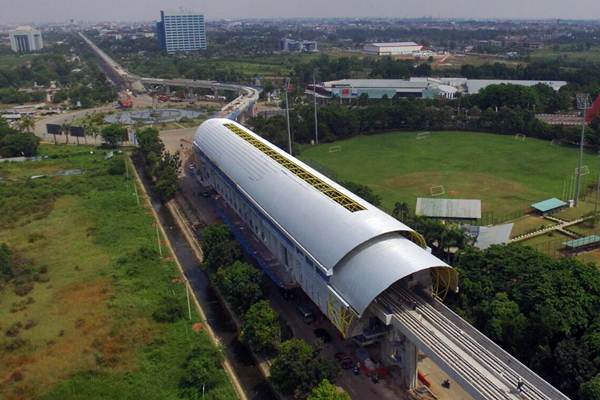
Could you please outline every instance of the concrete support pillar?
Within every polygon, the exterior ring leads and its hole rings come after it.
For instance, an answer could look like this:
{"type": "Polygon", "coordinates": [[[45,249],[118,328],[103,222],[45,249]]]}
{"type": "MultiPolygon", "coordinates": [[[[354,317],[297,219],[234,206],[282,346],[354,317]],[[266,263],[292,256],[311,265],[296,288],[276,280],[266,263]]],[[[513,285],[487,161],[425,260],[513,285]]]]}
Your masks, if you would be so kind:
{"type": "Polygon", "coordinates": [[[417,347],[407,339],[404,344],[405,349],[404,353],[402,369],[403,373],[403,385],[408,388],[412,389],[416,388],[417,384],[417,374],[418,354],[417,347]]]}

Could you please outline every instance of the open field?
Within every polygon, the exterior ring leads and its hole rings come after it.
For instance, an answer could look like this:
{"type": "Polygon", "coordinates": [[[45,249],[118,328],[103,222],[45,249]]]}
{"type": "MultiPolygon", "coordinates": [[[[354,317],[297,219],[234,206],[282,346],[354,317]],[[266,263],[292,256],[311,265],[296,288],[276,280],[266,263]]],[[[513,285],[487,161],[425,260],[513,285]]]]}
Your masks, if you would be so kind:
{"type": "MultiPolygon", "coordinates": [[[[435,132],[419,141],[415,132],[398,132],[367,136],[363,136],[302,149],[301,158],[317,168],[334,175],[340,180],[348,180],[367,185],[382,197],[384,207],[391,209],[395,202],[404,201],[414,210],[417,197],[431,197],[431,187],[440,185],[444,187],[445,194],[438,197],[473,199],[482,199],[483,213],[492,212],[497,216],[523,211],[532,203],[550,197],[562,197],[563,189],[566,178],[574,173],[574,169],[577,164],[577,151],[570,148],[555,146],[546,141],[528,138],[524,141],[515,140],[514,136],[466,132],[435,132]],[[339,146],[340,151],[330,152],[331,146],[339,146]]],[[[584,162],[592,168],[597,162],[596,157],[586,154],[584,162]]],[[[587,176],[591,183],[593,173],[587,176]]]]}
{"type": "Polygon", "coordinates": [[[448,69],[459,69],[464,65],[469,65],[480,66],[484,64],[502,63],[508,66],[515,67],[524,63],[520,61],[510,60],[493,55],[475,54],[470,54],[462,56],[452,55],[442,63],[434,64],[435,69],[441,70],[448,69]]]}
{"type": "MultiPolygon", "coordinates": [[[[0,243],[6,243],[15,253],[19,262],[32,271],[0,287],[0,397],[7,400],[26,399],[176,399],[180,393],[179,382],[186,372],[182,365],[193,346],[199,346],[208,354],[214,349],[204,330],[194,331],[188,319],[176,318],[174,322],[157,322],[156,313],[172,302],[185,304],[185,290],[173,261],[158,256],[156,230],[151,212],[136,202],[131,179],[126,178],[122,154],[110,162],[104,159],[106,152],[83,146],[42,146],[42,152],[51,158],[37,162],[0,164],[0,243]],[[26,280],[34,286],[25,295],[17,295],[16,289],[24,284],[18,280],[26,280]],[[60,172],[75,168],[82,170],[84,174],[76,176],[57,176],[60,172]],[[56,175],[32,180],[31,175],[56,175]]],[[[217,369],[216,386],[210,392],[215,398],[232,399],[236,396],[223,371],[217,369]]],[[[199,320],[194,312],[192,322],[199,320]]]]}
{"type": "Polygon", "coordinates": [[[580,51],[574,50],[564,46],[557,49],[550,47],[537,50],[530,54],[531,61],[547,61],[559,59],[564,60],[568,62],[575,63],[600,62],[600,47],[596,46],[587,51],[582,50],[580,51]]]}

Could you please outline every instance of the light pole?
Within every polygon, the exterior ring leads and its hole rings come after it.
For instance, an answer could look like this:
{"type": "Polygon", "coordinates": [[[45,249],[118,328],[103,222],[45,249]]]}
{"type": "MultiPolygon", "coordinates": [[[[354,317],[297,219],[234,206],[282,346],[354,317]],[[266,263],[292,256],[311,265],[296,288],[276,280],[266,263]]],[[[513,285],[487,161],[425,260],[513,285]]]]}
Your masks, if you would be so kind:
{"type": "Polygon", "coordinates": [[[574,206],[578,205],[580,194],[580,186],[582,163],[583,159],[584,139],[586,119],[586,112],[589,107],[591,102],[589,94],[581,93],[576,95],[578,109],[581,109],[583,114],[582,121],[582,125],[580,141],[580,147],[579,152],[578,165],[576,173],[576,182],[575,193],[574,206]]]}
{"type": "Polygon", "coordinates": [[[288,143],[289,149],[288,151],[290,155],[294,155],[292,153],[292,144],[291,133],[290,124],[289,113],[288,92],[289,88],[290,80],[289,78],[286,78],[285,85],[285,95],[286,115],[287,127],[288,139],[288,143]]]}
{"type": "Polygon", "coordinates": [[[314,104],[314,114],[315,134],[315,144],[319,144],[318,135],[318,129],[317,110],[317,106],[316,85],[316,71],[317,70],[313,71],[313,84],[314,104]]]}

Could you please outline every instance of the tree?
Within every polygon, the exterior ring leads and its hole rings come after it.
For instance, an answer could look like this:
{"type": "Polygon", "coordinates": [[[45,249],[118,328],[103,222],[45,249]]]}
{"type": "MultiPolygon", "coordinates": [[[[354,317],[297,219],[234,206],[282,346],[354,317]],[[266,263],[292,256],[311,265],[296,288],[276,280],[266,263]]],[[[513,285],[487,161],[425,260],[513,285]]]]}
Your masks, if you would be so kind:
{"type": "Polygon", "coordinates": [[[165,202],[169,200],[175,196],[177,190],[178,176],[181,166],[181,162],[178,151],[174,154],[164,151],[154,171],[154,186],[157,193],[161,199],[165,202]]]}
{"type": "Polygon", "coordinates": [[[226,225],[212,225],[203,230],[202,241],[204,256],[204,263],[209,270],[215,270],[219,267],[233,264],[237,260],[241,257],[241,251],[238,244],[232,238],[232,237],[226,225]]]}
{"type": "Polygon", "coordinates": [[[151,166],[149,161],[158,159],[164,150],[164,145],[159,136],[159,131],[154,128],[146,128],[138,131],[137,135],[138,147],[137,152],[141,155],[144,160],[146,167],[150,167],[151,166]]]}
{"type": "Polygon", "coordinates": [[[494,298],[489,304],[486,309],[486,313],[488,317],[487,325],[484,331],[487,336],[500,343],[504,344],[504,347],[514,352],[522,339],[527,325],[527,321],[524,315],[520,312],[518,304],[516,302],[509,300],[508,296],[505,292],[496,293],[494,298]]]}
{"type": "Polygon", "coordinates": [[[27,132],[32,132],[35,128],[35,120],[30,116],[24,116],[19,122],[19,127],[22,131],[27,132]]]}
{"type": "Polygon", "coordinates": [[[410,214],[410,209],[409,205],[405,202],[396,202],[393,209],[392,214],[393,217],[401,221],[406,221],[408,218],[410,214]]]}
{"type": "Polygon", "coordinates": [[[61,131],[65,137],[65,143],[67,144],[69,143],[69,139],[70,125],[68,122],[63,122],[61,125],[61,131]]]}
{"type": "Polygon", "coordinates": [[[255,303],[264,296],[263,289],[263,276],[261,271],[254,267],[246,263],[239,261],[235,261],[232,265],[219,267],[215,279],[218,286],[227,300],[238,314],[243,315],[251,305],[255,303]]]}
{"type": "Polygon", "coordinates": [[[338,366],[330,361],[321,359],[317,351],[309,344],[299,339],[292,339],[282,343],[279,354],[275,359],[271,367],[271,379],[276,389],[280,391],[284,394],[302,396],[307,394],[324,379],[331,381],[336,377],[339,371],[338,366]]]}
{"type": "Polygon", "coordinates": [[[587,382],[582,384],[579,389],[579,398],[583,400],[600,400],[600,373],[587,382]]]}
{"type": "Polygon", "coordinates": [[[327,379],[323,379],[320,384],[313,389],[307,400],[351,400],[351,397],[346,392],[330,383],[327,379]]]}
{"type": "Polygon", "coordinates": [[[381,203],[381,196],[374,193],[372,189],[365,185],[359,184],[349,181],[343,181],[339,183],[353,193],[375,206],[379,206],[381,203]]]}
{"type": "Polygon", "coordinates": [[[32,133],[11,133],[0,137],[0,156],[5,157],[12,157],[23,156],[28,157],[36,155],[37,153],[40,140],[37,136],[32,133]]]}
{"type": "Polygon", "coordinates": [[[115,148],[119,145],[119,143],[125,139],[127,134],[127,130],[126,128],[116,124],[112,124],[103,128],[101,132],[102,137],[107,145],[110,147],[115,148]]]}
{"type": "Polygon", "coordinates": [[[262,354],[270,354],[277,350],[281,341],[281,330],[277,314],[266,300],[261,300],[250,306],[244,317],[244,322],[241,333],[241,341],[247,344],[256,352],[262,354]]]}

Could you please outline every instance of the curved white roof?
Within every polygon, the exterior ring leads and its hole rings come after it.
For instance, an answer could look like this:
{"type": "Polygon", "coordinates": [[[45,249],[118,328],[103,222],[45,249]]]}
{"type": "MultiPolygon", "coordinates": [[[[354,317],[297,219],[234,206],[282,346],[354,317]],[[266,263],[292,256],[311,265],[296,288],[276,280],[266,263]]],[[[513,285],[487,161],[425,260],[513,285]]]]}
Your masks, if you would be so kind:
{"type": "Polygon", "coordinates": [[[212,119],[203,123],[198,129],[193,143],[205,154],[286,232],[317,260],[326,270],[331,270],[346,254],[359,245],[377,236],[391,232],[412,232],[413,230],[316,171],[235,122],[225,119],[212,119]],[[224,124],[234,124],[277,152],[344,194],[366,209],[361,211],[351,212],[297,176],[227,128],[224,124]]]}
{"type": "Polygon", "coordinates": [[[439,267],[452,268],[402,235],[414,233],[412,229],[357,196],[237,123],[226,119],[210,119],[199,126],[193,143],[259,208],[284,232],[307,252],[331,276],[330,283],[360,315],[377,296],[395,282],[417,271],[439,267]],[[345,203],[331,195],[332,190],[345,199],[345,203]],[[353,207],[343,206],[349,201],[353,207]]]}
{"type": "Polygon", "coordinates": [[[451,268],[441,260],[424,250],[408,239],[396,234],[388,234],[375,239],[355,251],[346,258],[337,266],[334,274],[331,278],[330,283],[347,302],[361,315],[371,302],[394,283],[420,270],[439,267],[451,268]]]}

